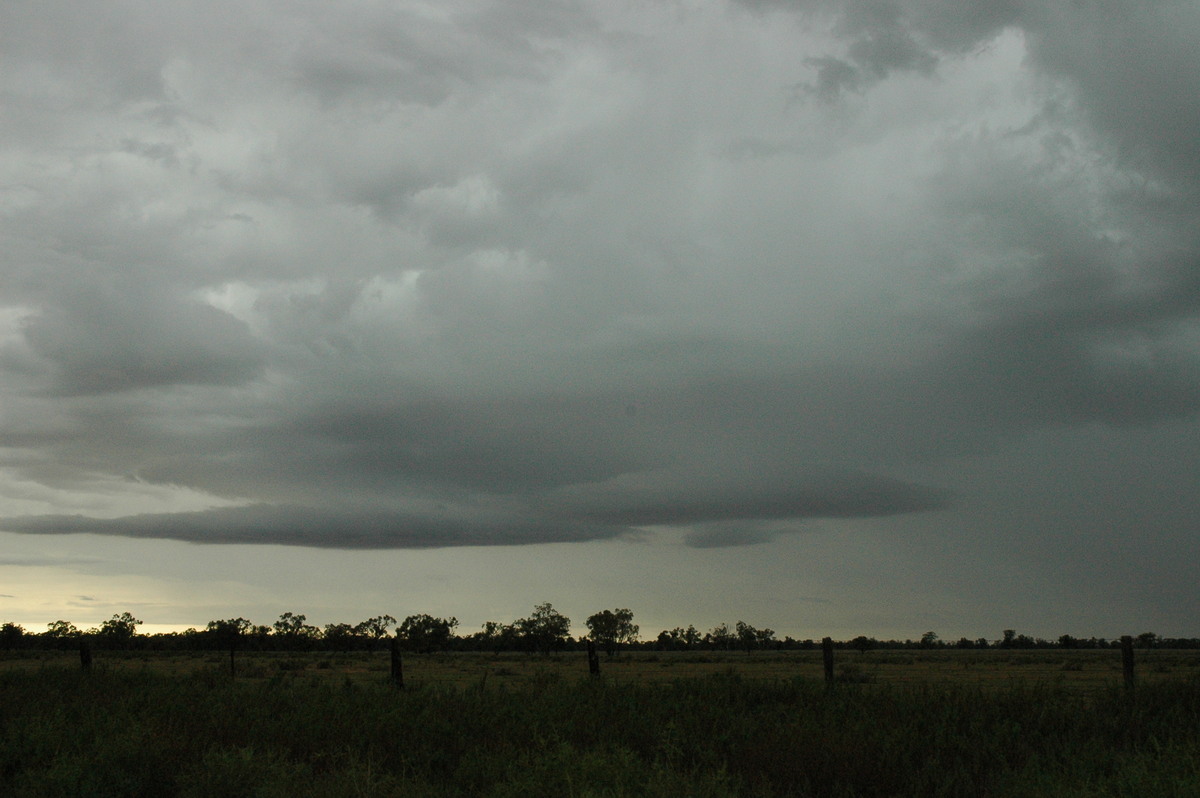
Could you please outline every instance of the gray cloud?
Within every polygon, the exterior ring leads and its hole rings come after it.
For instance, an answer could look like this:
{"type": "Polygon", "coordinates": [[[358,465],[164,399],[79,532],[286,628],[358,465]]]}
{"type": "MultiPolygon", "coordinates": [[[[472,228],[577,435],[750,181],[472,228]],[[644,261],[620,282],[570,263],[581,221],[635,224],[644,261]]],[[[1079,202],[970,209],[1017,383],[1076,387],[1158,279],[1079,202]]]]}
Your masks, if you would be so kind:
{"type": "Polygon", "coordinates": [[[3,380],[0,464],[23,478],[70,495],[97,478],[198,492],[246,506],[96,519],[74,513],[10,514],[2,528],[31,534],[79,533],[350,548],[470,546],[611,539],[654,525],[680,529],[694,548],[766,543],[804,519],[860,519],[957,512],[970,499],[927,478],[941,466],[1057,427],[1134,427],[1193,420],[1200,403],[1197,155],[1186,132],[1200,126],[1195,10],[1178,2],[1133,15],[1130,6],[901,0],[855,3],[756,1],[731,9],[666,12],[550,2],[520,8],[465,2],[437,15],[402,6],[362,13],[255,3],[242,26],[198,5],[115,9],[96,48],[81,47],[94,30],[54,4],[5,8],[1,22],[5,138],[22,157],[5,163],[3,380]],[[799,84],[826,102],[793,102],[799,84]]]}
{"type": "Polygon", "coordinates": [[[852,473],[823,473],[730,483],[725,475],[656,474],[628,476],[600,484],[516,497],[445,495],[435,499],[413,498],[410,508],[339,508],[333,499],[316,506],[259,504],[182,513],[154,513],[108,519],[61,515],[0,518],[0,530],[28,534],[109,534],[141,538],[163,538],[200,543],[257,543],[340,548],[416,548],[486,545],[513,545],[594,540],[632,535],[638,526],[674,526],[687,529],[689,546],[744,545],[771,539],[780,527],[759,523],[766,519],[796,519],[816,517],[867,517],[943,509],[947,498],[931,490],[893,480],[852,473]]]}
{"type": "Polygon", "coordinates": [[[86,294],[66,294],[61,304],[27,322],[24,337],[32,358],[46,367],[50,393],[68,396],[181,385],[236,385],[257,378],[265,364],[264,355],[241,321],[208,305],[192,301],[173,301],[170,297],[137,295],[114,296],[102,287],[86,294]]]}
{"type": "Polygon", "coordinates": [[[255,505],[185,513],[147,514],[114,519],[98,519],[81,516],[40,516],[0,520],[6,531],[33,534],[105,534],[139,538],[163,538],[199,543],[259,543],[352,549],[417,548],[453,546],[514,545],[593,540],[614,537],[626,531],[621,528],[594,524],[569,528],[532,519],[498,518],[481,519],[450,514],[439,516],[390,511],[339,510],[325,506],[319,507],[255,505]]]}

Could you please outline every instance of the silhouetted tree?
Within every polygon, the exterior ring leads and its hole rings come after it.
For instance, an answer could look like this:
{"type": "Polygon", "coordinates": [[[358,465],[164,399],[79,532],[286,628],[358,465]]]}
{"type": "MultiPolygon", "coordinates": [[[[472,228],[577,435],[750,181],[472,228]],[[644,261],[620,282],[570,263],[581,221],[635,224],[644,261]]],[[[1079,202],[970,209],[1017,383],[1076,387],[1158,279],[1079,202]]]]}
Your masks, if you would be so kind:
{"type": "Polygon", "coordinates": [[[244,618],[239,617],[231,619],[209,621],[205,630],[206,635],[218,646],[224,648],[235,648],[242,636],[252,628],[251,622],[244,618]]]}
{"type": "Polygon", "coordinates": [[[102,623],[97,633],[100,638],[110,645],[121,648],[129,646],[135,635],[137,626],[142,624],[142,621],[135,618],[127,611],[118,615],[114,614],[109,620],[102,623]]]}
{"type": "Polygon", "coordinates": [[[355,628],[358,635],[364,636],[370,643],[372,648],[376,647],[379,641],[388,636],[390,628],[396,624],[396,618],[386,615],[376,616],[359,623],[355,628]]]}
{"type": "Polygon", "coordinates": [[[356,628],[347,623],[333,623],[325,625],[322,635],[322,640],[328,648],[337,651],[348,651],[354,648],[360,639],[356,628]]]}
{"type": "Polygon", "coordinates": [[[850,643],[851,647],[863,654],[868,650],[875,647],[877,641],[873,638],[862,635],[860,635],[851,640],[850,643]]]}
{"type": "Polygon", "coordinates": [[[273,636],[279,639],[285,646],[293,648],[305,646],[310,643],[317,635],[319,630],[314,626],[305,623],[307,617],[303,614],[295,614],[291,612],[284,612],[273,625],[273,636]]]}
{"type": "Polygon", "coordinates": [[[736,639],[733,633],[729,628],[727,624],[723,623],[715,627],[705,635],[703,642],[710,648],[721,650],[733,649],[736,639]]]}
{"type": "Polygon", "coordinates": [[[736,638],[740,644],[748,653],[752,650],[769,645],[774,639],[774,631],[770,629],[758,629],[740,620],[735,623],[736,638]]]}
{"type": "Polygon", "coordinates": [[[481,630],[468,638],[473,641],[478,649],[498,652],[510,649],[515,647],[518,634],[513,624],[505,624],[495,621],[486,621],[482,626],[481,630]]]}
{"type": "Polygon", "coordinates": [[[396,631],[396,638],[409,649],[427,653],[447,647],[453,635],[453,630],[458,624],[457,618],[436,618],[426,614],[421,614],[406,617],[396,631]]]}
{"type": "Polygon", "coordinates": [[[0,649],[10,650],[21,647],[27,634],[25,629],[20,625],[6,621],[0,628],[0,649]]]}
{"type": "Polygon", "coordinates": [[[521,640],[532,649],[548,654],[553,650],[561,649],[565,645],[570,627],[570,620],[557,611],[556,611],[549,602],[537,605],[529,618],[518,619],[513,625],[521,640]]]}
{"type": "Polygon", "coordinates": [[[633,612],[628,609],[617,609],[615,610],[604,610],[587,618],[585,623],[589,630],[589,636],[596,643],[603,646],[609,657],[614,655],[619,644],[624,643],[634,643],[638,638],[639,626],[633,623],[633,612]]]}

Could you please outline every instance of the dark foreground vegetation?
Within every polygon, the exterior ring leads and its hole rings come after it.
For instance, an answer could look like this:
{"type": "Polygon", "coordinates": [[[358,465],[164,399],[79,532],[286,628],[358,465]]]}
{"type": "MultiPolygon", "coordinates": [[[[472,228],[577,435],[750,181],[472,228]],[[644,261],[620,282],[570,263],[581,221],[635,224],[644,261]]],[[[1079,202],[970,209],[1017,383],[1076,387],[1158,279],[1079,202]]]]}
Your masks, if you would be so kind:
{"type": "MultiPolygon", "coordinates": [[[[576,677],[574,657],[491,658],[493,673],[528,665],[528,678],[506,682],[498,677],[441,683],[417,679],[402,691],[388,684],[383,666],[356,674],[327,667],[311,655],[284,655],[257,662],[257,676],[230,678],[221,656],[195,657],[168,666],[149,657],[99,661],[89,673],[50,654],[0,669],[0,796],[555,796],[1147,796],[1200,794],[1200,678],[1190,664],[1127,691],[1114,676],[1104,687],[1083,691],[1049,681],[981,685],[942,679],[909,683],[825,683],[806,676],[758,678],[731,671],[653,681],[576,677]],[[540,665],[571,659],[569,671],[540,665]]],[[[429,655],[442,668],[465,655],[429,655]]]]}

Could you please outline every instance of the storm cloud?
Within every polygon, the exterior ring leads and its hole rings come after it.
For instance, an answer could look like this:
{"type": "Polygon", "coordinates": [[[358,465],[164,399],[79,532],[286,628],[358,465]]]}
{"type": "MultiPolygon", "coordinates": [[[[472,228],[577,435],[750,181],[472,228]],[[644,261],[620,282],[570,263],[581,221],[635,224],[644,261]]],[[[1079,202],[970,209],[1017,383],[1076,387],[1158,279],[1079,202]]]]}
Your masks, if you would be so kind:
{"type": "MultiPolygon", "coordinates": [[[[1066,433],[1112,442],[1195,425],[1200,396],[1200,15],[1194,3],[751,0],[627,7],[585,2],[399,4],[367,7],[269,2],[125,3],[81,16],[70,2],[7,3],[0,15],[0,452],[0,530],[33,535],[77,534],[342,549],[422,549],[642,539],[667,532],[697,550],[760,545],[840,519],[926,523],[978,541],[1006,533],[979,508],[1027,477],[1003,460],[1019,449],[1060,475],[1080,473],[1064,448],[1036,443],[1066,433]],[[995,464],[984,484],[963,483],[963,462],[995,464]]],[[[1038,533],[1031,552],[1094,530],[1095,480],[1062,477],[1062,497],[1080,513],[1038,533]]],[[[1161,552],[1192,552],[1193,536],[1173,513],[1157,533],[1161,552]]],[[[1154,507],[1155,483],[1134,480],[1128,506],[1154,507]]],[[[1195,477],[1195,450],[1174,449],[1173,471],[1195,477]]]]}

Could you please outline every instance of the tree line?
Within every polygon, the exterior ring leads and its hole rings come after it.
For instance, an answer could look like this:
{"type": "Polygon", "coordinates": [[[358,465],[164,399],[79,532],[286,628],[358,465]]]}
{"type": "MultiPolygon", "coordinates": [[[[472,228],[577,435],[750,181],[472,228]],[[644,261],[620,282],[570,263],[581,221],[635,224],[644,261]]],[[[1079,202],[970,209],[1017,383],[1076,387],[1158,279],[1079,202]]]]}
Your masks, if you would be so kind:
{"type": "MultiPolygon", "coordinates": [[[[508,623],[487,620],[477,632],[459,635],[457,618],[415,614],[400,620],[386,613],[354,624],[332,623],[319,627],[308,623],[305,615],[286,611],[271,625],[257,625],[242,617],[209,621],[204,629],[191,628],[181,632],[139,634],[136,628],[144,623],[128,612],[116,614],[96,627],[82,630],[64,619],[51,622],[43,633],[31,632],[12,622],[0,624],[0,650],[73,648],[84,641],[104,649],[207,650],[237,648],[245,650],[344,651],[377,650],[394,644],[418,654],[445,651],[525,651],[545,653],[584,649],[589,642],[613,655],[619,650],[688,651],[725,651],[814,650],[821,647],[820,640],[778,637],[773,629],[756,627],[739,619],[733,626],[722,623],[702,633],[693,625],[662,631],[654,638],[642,638],[632,611],[626,608],[599,611],[585,619],[586,634],[571,637],[571,621],[548,602],[536,605],[530,616],[508,623]]],[[[867,651],[879,649],[1101,649],[1120,647],[1120,638],[1078,638],[1065,634],[1052,641],[1005,629],[999,639],[965,638],[947,642],[930,630],[916,640],[881,640],[863,635],[833,643],[835,648],[867,651]]],[[[1164,638],[1149,631],[1135,637],[1135,644],[1142,648],[1200,649],[1199,638],[1164,638]]]]}

